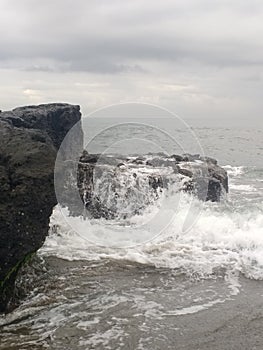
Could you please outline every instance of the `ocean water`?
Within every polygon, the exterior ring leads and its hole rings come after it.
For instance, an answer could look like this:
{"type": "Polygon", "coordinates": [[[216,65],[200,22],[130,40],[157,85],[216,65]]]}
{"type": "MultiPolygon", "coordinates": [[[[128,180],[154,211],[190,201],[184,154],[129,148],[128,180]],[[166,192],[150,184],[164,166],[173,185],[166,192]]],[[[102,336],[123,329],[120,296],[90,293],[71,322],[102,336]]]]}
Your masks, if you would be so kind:
{"type": "Polygon", "coordinates": [[[167,132],[177,141],[171,143],[166,134],[155,130],[156,122],[154,128],[149,127],[149,123],[138,123],[118,126],[113,129],[103,126],[97,138],[93,139],[87,148],[94,152],[132,153],[145,154],[145,134],[150,139],[158,141],[150,151],[163,151],[161,144],[169,147],[170,154],[184,150],[184,153],[201,153],[216,158],[221,166],[229,173],[229,195],[219,203],[204,203],[186,194],[167,192],[163,201],[154,203],[141,214],[123,221],[91,220],[87,222],[70,217],[65,221],[66,214],[59,208],[55,208],[51,223],[60,225],[59,229],[64,234],[50,236],[42,250],[61,258],[94,260],[104,258],[128,261],[164,268],[177,269],[187,274],[197,274],[201,276],[209,276],[217,269],[224,268],[232,272],[240,272],[250,278],[263,279],[263,172],[262,161],[263,151],[262,147],[263,131],[250,129],[216,128],[201,127],[189,129],[172,130],[172,126],[166,123],[167,132]],[[135,134],[135,141],[126,139],[135,134]],[[187,226],[185,220],[192,220],[187,226]],[[162,136],[164,141],[158,142],[162,136]],[[120,141],[119,134],[124,140],[120,141]],[[74,234],[74,229],[79,232],[74,234]]]}
{"type": "Polygon", "coordinates": [[[199,153],[213,157],[227,170],[229,177],[229,195],[219,203],[202,202],[186,194],[181,195],[168,191],[163,194],[163,201],[152,203],[141,214],[122,220],[87,219],[69,217],[66,211],[57,206],[54,210],[50,225],[50,233],[38,254],[43,270],[43,279],[38,279],[34,288],[17,310],[5,317],[0,318],[1,333],[0,349],[175,349],[176,336],[182,337],[183,331],[180,321],[224,304],[242,293],[242,278],[263,281],[263,167],[262,163],[263,149],[263,131],[244,127],[185,126],[180,128],[174,121],[133,121],[120,126],[116,121],[98,120],[94,121],[87,119],[89,129],[85,142],[89,152],[100,152],[130,154],[143,154],[148,152],[199,153]]]}

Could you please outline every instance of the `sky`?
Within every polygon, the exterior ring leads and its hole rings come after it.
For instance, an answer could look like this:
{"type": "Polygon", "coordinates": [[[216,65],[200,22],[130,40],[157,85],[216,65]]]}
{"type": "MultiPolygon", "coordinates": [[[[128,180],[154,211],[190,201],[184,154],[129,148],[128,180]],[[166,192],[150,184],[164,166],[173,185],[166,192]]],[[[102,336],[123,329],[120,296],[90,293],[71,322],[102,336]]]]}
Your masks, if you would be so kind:
{"type": "Polygon", "coordinates": [[[87,114],[101,107],[121,102],[139,102],[155,104],[168,109],[186,119],[207,119],[219,122],[229,120],[237,124],[244,121],[262,126],[263,94],[263,0],[129,0],[0,0],[0,109],[8,110],[18,106],[54,102],[67,102],[81,105],[82,114],[87,114]]]}

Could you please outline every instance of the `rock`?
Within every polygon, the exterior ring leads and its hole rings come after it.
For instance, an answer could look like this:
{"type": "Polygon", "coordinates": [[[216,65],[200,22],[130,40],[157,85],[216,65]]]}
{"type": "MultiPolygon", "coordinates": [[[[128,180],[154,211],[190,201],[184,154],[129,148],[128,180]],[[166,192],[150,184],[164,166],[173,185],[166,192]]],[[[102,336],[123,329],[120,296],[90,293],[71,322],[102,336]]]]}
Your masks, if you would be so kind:
{"type": "Polygon", "coordinates": [[[85,150],[84,149],[82,156],[80,158],[80,162],[86,163],[90,163],[92,164],[97,163],[97,162],[99,159],[100,155],[98,154],[90,154],[85,150]]]}
{"type": "MultiPolygon", "coordinates": [[[[228,193],[228,178],[227,173],[224,169],[217,165],[217,161],[212,158],[186,154],[182,156],[172,155],[170,157],[164,154],[149,154],[145,156],[127,156],[125,160],[118,155],[104,155],[100,157],[98,154],[94,155],[90,154],[82,157],[78,169],[78,184],[80,195],[88,212],[91,217],[98,218],[102,217],[108,219],[119,217],[117,201],[121,202],[120,209],[127,203],[136,201],[136,192],[137,194],[139,210],[143,210],[153,199],[157,199],[162,189],[175,188],[196,195],[200,200],[207,201],[220,201],[224,193],[228,193]],[[100,185],[99,193],[96,190],[96,185],[97,181],[100,185]],[[123,177],[120,177],[120,173],[115,170],[121,168],[123,177]],[[105,203],[105,197],[109,206],[102,204],[105,203]],[[111,205],[114,201],[115,205],[111,205]]],[[[129,214],[140,213],[133,205],[134,212],[129,214]]],[[[74,215],[80,215],[84,208],[82,208],[74,215]]]]}
{"type": "Polygon", "coordinates": [[[210,163],[216,165],[217,165],[217,160],[213,158],[205,156],[206,157],[200,157],[200,161],[201,160],[208,163],[209,164],[210,163]]]}
{"type": "Polygon", "coordinates": [[[188,177],[192,178],[193,176],[193,172],[191,170],[182,168],[179,167],[179,168],[178,172],[183,175],[187,177],[188,177]]]}
{"type": "Polygon", "coordinates": [[[172,156],[171,154],[171,159],[172,157],[175,161],[180,162],[184,160],[184,157],[179,155],[173,154],[172,156]]]}
{"type": "Polygon", "coordinates": [[[146,161],[146,165],[154,167],[168,167],[166,166],[176,167],[176,162],[173,160],[171,160],[159,157],[157,157],[146,161]]]}
{"type": "Polygon", "coordinates": [[[157,190],[159,188],[163,188],[164,186],[163,180],[161,176],[155,176],[149,175],[149,183],[150,187],[151,187],[155,190],[157,190]]]}
{"type": "Polygon", "coordinates": [[[67,133],[75,123],[79,120],[77,116],[79,113],[79,106],[74,106],[67,104],[55,103],[46,105],[20,107],[15,109],[10,112],[6,112],[2,113],[1,118],[4,118],[10,121],[13,126],[18,127],[41,130],[42,132],[45,131],[51,139],[55,147],[58,149],[67,133]]]}
{"type": "Polygon", "coordinates": [[[49,229],[49,218],[57,202],[54,189],[54,167],[57,151],[62,141],[69,130],[81,117],[79,107],[66,104],[49,104],[45,105],[18,108],[10,112],[1,112],[0,117],[0,186],[1,190],[0,203],[0,312],[5,312],[13,307],[10,302],[12,297],[16,275],[23,264],[35,252],[40,248],[44,241],[49,229]]]}
{"type": "Polygon", "coordinates": [[[144,160],[143,157],[136,157],[138,158],[134,159],[131,161],[133,164],[142,165],[144,164],[144,160]]]}

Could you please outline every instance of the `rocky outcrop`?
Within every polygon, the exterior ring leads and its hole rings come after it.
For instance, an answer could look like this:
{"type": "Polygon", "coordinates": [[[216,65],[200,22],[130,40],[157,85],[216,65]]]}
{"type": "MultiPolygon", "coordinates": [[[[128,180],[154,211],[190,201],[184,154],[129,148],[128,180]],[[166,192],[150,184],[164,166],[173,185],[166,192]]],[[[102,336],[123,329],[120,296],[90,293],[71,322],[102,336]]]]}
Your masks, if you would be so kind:
{"type": "MultiPolygon", "coordinates": [[[[143,156],[130,156],[90,154],[84,151],[79,163],[78,170],[78,188],[85,207],[85,215],[95,218],[103,217],[107,219],[122,218],[142,212],[146,206],[150,204],[159,197],[160,193],[165,189],[176,192],[182,191],[190,193],[198,197],[200,200],[218,202],[228,190],[228,179],[227,172],[217,164],[216,160],[212,158],[186,154],[182,156],[178,155],[169,156],[164,154],[150,154],[143,156]]],[[[77,214],[81,214],[80,210],[77,214]]]]}
{"type": "MultiPolygon", "coordinates": [[[[36,251],[40,248],[44,241],[49,229],[49,219],[53,208],[57,203],[54,188],[54,167],[57,151],[63,139],[71,127],[80,120],[81,115],[78,106],[63,104],[50,104],[18,108],[10,112],[0,112],[0,238],[0,312],[6,311],[10,306],[9,302],[12,295],[15,279],[18,271],[25,261],[36,251]]],[[[79,132],[78,146],[82,144],[82,133],[81,128],[79,132]]]]}
{"type": "Polygon", "coordinates": [[[197,155],[169,155],[163,154],[133,155],[129,156],[90,154],[83,150],[83,133],[79,122],[63,143],[65,135],[81,118],[79,107],[66,104],[51,104],[18,108],[12,111],[0,113],[0,308],[0,312],[4,312],[12,307],[10,303],[17,274],[20,268],[42,245],[48,232],[50,215],[58,200],[62,206],[67,206],[72,214],[108,219],[125,218],[130,215],[139,214],[149,205],[158,199],[164,190],[181,191],[192,193],[202,200],[219,201],[228,189],[228,179],[227,174],[214,159],[197,155]],[[56,194],[54,186],[54,178],[56,186],[56,194]],[[60,151],[57,155],[58,147],[60,151]]]}

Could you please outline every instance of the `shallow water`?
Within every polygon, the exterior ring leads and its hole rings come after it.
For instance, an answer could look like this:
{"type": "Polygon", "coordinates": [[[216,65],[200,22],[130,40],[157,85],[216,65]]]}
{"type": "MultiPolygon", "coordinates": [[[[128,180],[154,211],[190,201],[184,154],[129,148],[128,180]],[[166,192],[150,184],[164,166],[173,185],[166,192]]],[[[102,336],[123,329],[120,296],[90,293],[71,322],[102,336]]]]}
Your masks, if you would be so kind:
{"type": "Polygon", "coordinates": [[[42,292],[31,297],[17,310],[8,316],[5,320],[1,319],[1,349],[39,349],[43,348],[66,349],[146,349],[151,348],[151,344],[158,342],[164,345],[169,336],[180,331],[180,326],[177,321],[180,315],[193,314],[229,300],[239,293],[239,284],[236,276],[215,277],[207,280],[197,280],[194,276],[190,279],[170,269],[159,269],[125,261],[104,260],[99,262],[69,262],[54,258],[48,258],[45,264],[48,266],[49,273],[38,287],[42,292]],[[13,317],[18,319],[12,324],[13,317]]]}

